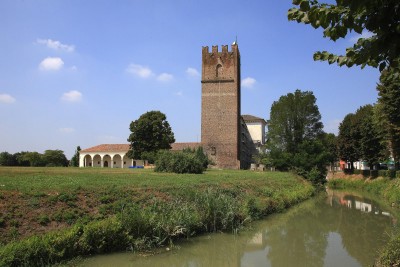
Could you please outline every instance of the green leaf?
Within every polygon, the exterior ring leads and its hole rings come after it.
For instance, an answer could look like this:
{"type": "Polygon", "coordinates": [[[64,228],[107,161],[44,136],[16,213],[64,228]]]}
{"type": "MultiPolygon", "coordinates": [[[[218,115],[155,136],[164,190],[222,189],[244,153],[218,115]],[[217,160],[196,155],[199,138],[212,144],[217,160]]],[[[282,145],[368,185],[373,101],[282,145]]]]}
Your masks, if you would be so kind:
{"type": "Polygon", "coordinates": [[[309,11],[310,9],[310,5],[308,1],[302,1],[300,4],[300,10],[305,11],[309,11]]]}
{"type": "Polygon", "coordinates": [[[386,64],[387,63],[383,62],[379,64],[379,71],[381,72],[386,68],[386,64]]]}

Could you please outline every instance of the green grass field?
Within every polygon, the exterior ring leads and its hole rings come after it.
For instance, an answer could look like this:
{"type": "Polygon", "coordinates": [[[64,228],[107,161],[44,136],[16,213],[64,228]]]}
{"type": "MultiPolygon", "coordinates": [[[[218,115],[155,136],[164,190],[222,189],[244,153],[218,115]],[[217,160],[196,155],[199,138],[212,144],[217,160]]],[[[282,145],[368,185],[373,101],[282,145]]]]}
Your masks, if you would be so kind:
{"type": "Polygon", "coordinates": [[[134,187],[135,188],[158,188],[173,187],[190,186],[213,185],[226,184],[266,183],[272,186],[290,186],[294,178],[291,174],[276,172],[253,172],[241,170],[209,170],[202,174],[187,174],[157,173],[150,169],[118,169],[96,168],[28,168],[0,167],[0,191],[19,191],[25,193],[40,191],[57,191],[81,189],[92,189],[113,187],[118,188],[134,187]]]}
{"type": "Polygon", "coordinates": [[[312,196],[316,190],[310,183],[290,173],[270,172],[256,172],[236,170],[209,170],[202,174],[192,175],[184,174],[157,173],[152,170],[134,169],[77,168],[24,168],[0,167],[0,258],[6,256],[4,264],[39,265],[44,262],[52,263],[82,255],[101,253],[128,249],[139,250],[162,245],[182,236],[186,237],[204,232],[223,231],[237,231],[247,222],[283,210],[312,196]],[[48,252],[49,247],[71,247],[67,250],[48,252]],[[42,256],[36,256],[39,250],[42,256]]]}

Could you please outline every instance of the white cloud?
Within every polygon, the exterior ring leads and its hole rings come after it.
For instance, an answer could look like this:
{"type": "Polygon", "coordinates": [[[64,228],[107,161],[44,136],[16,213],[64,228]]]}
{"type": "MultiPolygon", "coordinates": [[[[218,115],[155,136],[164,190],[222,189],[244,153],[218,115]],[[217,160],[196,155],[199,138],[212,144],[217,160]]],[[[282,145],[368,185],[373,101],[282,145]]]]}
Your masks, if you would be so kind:
{"type": "Polygon", "coordinates": [[[16,100],[15,98],[8,94],[0,94],[0,103],[2,103],[11,104],[15,102],[16,100]]]}
{"type": "Polygon", "coordinates": [[[172,80],[173,79],[173,75],[167,73],[164,73],[160,74],[157,78],[158,81],[164,82],[168,82],[172,80]]]}
{"type": "Polygon", "coordinates": [[[81,101],[82,97],[82,93],[78,92],[80,91],[73,90],[71,91],[64,93],[62,97],[60,98],[64,101],[71,102],[77,102],[81,101]]]}
{"type": "Polygon", "coordinates": [[[154,74],[150,68],[141,65],[135,64],[131,64],[127,67],[126,71],[142,78],[148,78],[154,75],[154,74]]]}
{"type": "Polygon", "coordinates": [[[73,52],[75,49],[74,45],[69,45],[63,44],[59,41],[57,41],[50,39],[37,39],[37,43],[40,44],[46,45],[49,48],[56,50],[61,50],[69,52],[73,52]]]}
{"type": "Polygon", "coordinates": [[[65,128],[59,128],[59,132],[64,133],[66,134],[75,132],[75,129],[67,127],[65,128]]]}
{"type": "Polygon", "coordinates": [[[361,33],[363,34],[358,34],[355,36],[351,38],[350,37],[350,42],[353,43],[357,43],[358,39],[361,38],[369,38],[375,35],[373,33],[366,30],[365,30],[361,33]]]}
{"type": "Polygon", "coordinates": [[[189,75],[191,77],[200,77],[200,75],[199,71],[198,71],[194,68],[189,67],[189,69],[188,67],[186,71],[187,75],[189,75]]]}
{"type": "Polygon", "coordinates": [[[46,57],[39,65],[39,69],[44,71],[53,70],[57,70],[61,69],[64,64],[63,60],[61,58],[57,57],[46,57]]]}
{"type": "Polygon", "coordinates": [[[256,82],[256,80],[254,78],[248,77],[244,79],[243,78],[241,85],[243,87],[248,88],[252,88],[256,82]]]}

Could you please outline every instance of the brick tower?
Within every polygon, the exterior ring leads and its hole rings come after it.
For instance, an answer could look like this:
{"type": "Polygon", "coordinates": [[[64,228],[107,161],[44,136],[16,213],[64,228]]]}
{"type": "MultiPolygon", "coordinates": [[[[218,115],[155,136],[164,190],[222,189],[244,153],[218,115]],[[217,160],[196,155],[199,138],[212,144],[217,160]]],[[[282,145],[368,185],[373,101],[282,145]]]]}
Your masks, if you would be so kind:
{"type": "Polygon", "coordinates": [[[240,116],[241,112],[240,101],[240,56],[238,46],[235,42],[231,47],[231,51],[228,51],[228,46],[224,45],[221,52],[218,51],[218,46],[212,46],[212,51],[210,52],[207,46],[202,48],[202,96],[201,139],[203,147],[208,155],[219,168],[240,169],[240,116]]]}

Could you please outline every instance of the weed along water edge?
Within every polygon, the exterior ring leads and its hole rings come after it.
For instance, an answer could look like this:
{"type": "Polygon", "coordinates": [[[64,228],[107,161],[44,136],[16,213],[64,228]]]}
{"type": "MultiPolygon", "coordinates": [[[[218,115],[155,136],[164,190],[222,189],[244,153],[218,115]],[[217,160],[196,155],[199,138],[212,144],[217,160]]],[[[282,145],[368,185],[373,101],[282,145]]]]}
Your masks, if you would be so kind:
{"type": "Polygon", "coordinates": [[[80,256],[108,253],[118,251],[143,251],[161,246],[167,246],[182,238],[186,238],[204,233],[223,231],[229,233],[236,232],[249,222],[273,213],[280,212],[314,195],[315,190],[309,183],[289,173],[265,173],[245,171],[226,171],[212,170],[200,175],[184,175],[157,173],[147,170],[100,169],[96,168],[79,169],[71,168],[0,168],[0,207],[1,211],[0,226],[1,239],[0,256],[0,266],[17,266],[21,265],[38,266],[52,264],[80,256]]]}

